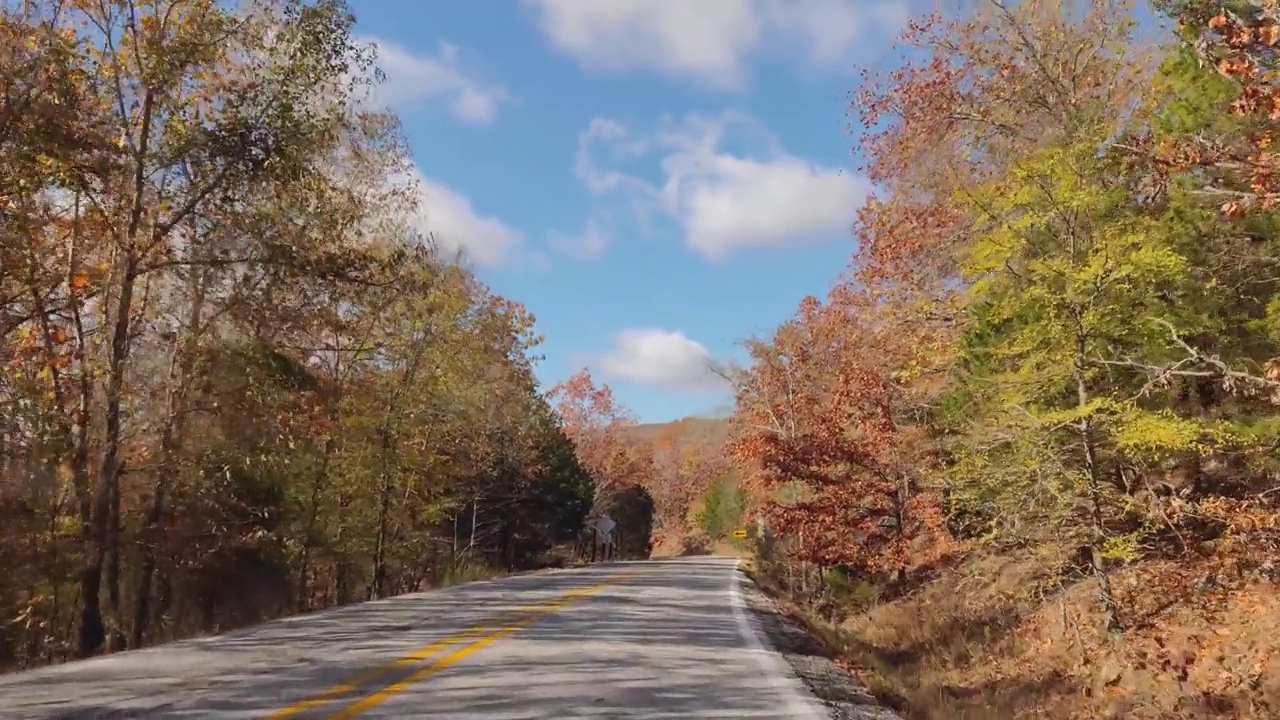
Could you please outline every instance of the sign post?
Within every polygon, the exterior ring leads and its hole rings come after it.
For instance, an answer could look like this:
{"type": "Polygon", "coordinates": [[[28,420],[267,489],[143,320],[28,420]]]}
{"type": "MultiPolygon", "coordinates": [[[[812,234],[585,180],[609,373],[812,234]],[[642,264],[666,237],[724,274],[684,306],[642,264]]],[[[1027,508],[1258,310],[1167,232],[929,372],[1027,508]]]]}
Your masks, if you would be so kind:
{"type": "Polygon", "coordinates": [[[591,522],[593,537],[593,561],[595,554],[595,544],[601,546],[603,559],[612,560],[615,542],[612,534],[617,524],[608,514],[603,514],[591,522]]]}

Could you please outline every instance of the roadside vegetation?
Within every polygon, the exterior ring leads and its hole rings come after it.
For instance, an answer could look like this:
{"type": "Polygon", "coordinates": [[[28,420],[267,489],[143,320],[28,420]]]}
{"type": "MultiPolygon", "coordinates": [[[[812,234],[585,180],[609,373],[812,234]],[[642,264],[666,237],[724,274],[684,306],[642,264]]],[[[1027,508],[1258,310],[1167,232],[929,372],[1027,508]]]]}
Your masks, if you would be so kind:
{"type": "Polygon", "coordinates": [[[733,373],[738,404],[728,448],[766,532],[756,540],[755,572],[843,653],[850,667],[909,718],[1280,718],[1280,489],[1276,465],[1280,392],[1280,241],[1278,237],[1280,94],[1275,86],[1280,20],[1275,0],[1161,2],[1155,10],[1162,29],[1123,2],[982,1],[977,12],[956,22],[920,17],[906,31],[902,66],[865,79],[852,104],[855,120],[869,130],[857,147],[877,190],[858,216],[856,252],[826,298],[809,298],[774,335],[749,341],[750,365],[733,373]]]}
{"type": "Polygon", "coordinates": [[[509,572],[579,561],[589,514],[610,511],[619,523],[619,557],[644,557],[697,470],[667,444],[628,441],[619,434],[632,420],[584,375],[542,394],[533,375],[540,339],[527,309],[490,291],[456,258],[444,256],[421,223],[405,140],[395,117],[366,101],[376,74],[372,52],[353,38],[355,18],[341,1],[265,0],[233,4],[196,0],[33,0],[0,7],[0,670],[19,669],[241,626],[270,618],[509,572]]]}
{"type": "Polygon", "coordinates": [[[851,107],[866,132],[856,148],[877,191],[859,212],[856,250],[825,298],[807,298],[777,332],[745,342],[749,363],[719,369],[737,395],[732,418],[643,426],[586,370],[543,392],[534,376],[540,339],[531,312],[485,287],[458,259],[443,255],[420,220],[410,158],[395,116],[367,102],[375,58],[353,38],[355,20],[340,0],[257,0],[236,13],[208,0],[33,0],[0,8],[0,670],[14,670],[225,629],[318,608],[580,560],[588,517],[606,511],[618,522],[619,557],[750,552],[756,578],[809,624],[877,694],[912,718],[1280,718],[1280,240],[1277,235],[1280,11],[1275,0],[1164,0],[1140,12],[1122,1],[983,0],[963,19],[917,18],[906,30],[902,66],[863,79],[851,107]]]}

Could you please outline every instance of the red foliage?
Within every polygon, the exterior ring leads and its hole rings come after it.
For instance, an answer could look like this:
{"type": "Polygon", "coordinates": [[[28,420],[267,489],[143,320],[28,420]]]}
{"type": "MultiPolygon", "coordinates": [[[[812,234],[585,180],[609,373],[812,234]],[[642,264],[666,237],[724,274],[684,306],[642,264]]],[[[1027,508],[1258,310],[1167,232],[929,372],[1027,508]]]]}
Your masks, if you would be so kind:
{"type": "Polygon", "coordinates": [[[597,387],[589,372],[585,369],[551,388],[548,394],[568,436],[574,443],[580,462],[596,482],[596,508],[607,507],[618,492],[632,485],[644,486],[651,474],[651,459],[642,449],[627,441],[624,430],[635,423],[634,417],[614,399],[610,388],[603,384],[597,387]]]}
{"type": "Polygon", "coordinates": [[[1215,68],[1219,74],[1238,85],[1239,93],[1229,108],[1232,113],[1249,119],[1248,126],[1232,138],[1216,138],[1214,143],[1197,142],[1148,149],[1156,169],[1162,172],[1178,172],[1194,167],[1207,174],[1210,192],[1221,198],[1220,212],[1229,219],[1241,217],[1246,211],[1272,209],[1280,199],[1280,157],[1271,149],[1280,126],[1280,86],[1275,73],[1280,62],[1280,13],[1275,2],[1260,2],[1240,15],[1222,8],[1221,4],[1194,0],[1187,4],[1179,18],[1179,26],[1203,61],[1215,68]]]}
{"type": "Polygon", "coordinates": [[[654,501],[659,532],[665,537],[677,537],[685,535],[691,529],[686,526],[687,513],[694,503],[706,495],[713,481],[727,473],[731,466],[721,449],[694,442],[681,442],[675,427],[669,427],[664,434],[648,444],[647,451],[652,458],[652,470],[648,488],[654,501]]]}
{"type": "Polygon", "coordinates": [[[803,301],[796,318],[781,327],[771,342],[751,345],[753,365],[739,387],[736,436],[729,449],[751,471],[750,483],[764,499],[763,510],[774,532],[798,537],[794,550],[803,558],[826,566],[841,565],[885,572],[931,560],[947,545],[939,496],[918,486],[915,476],[926,446],[901,416],[911,402],[911,393],[894,376],[894,369],[922,347],[882,310],[884,298],[842,287],[833,292],[826,305],[811,297],[803,301]]]}

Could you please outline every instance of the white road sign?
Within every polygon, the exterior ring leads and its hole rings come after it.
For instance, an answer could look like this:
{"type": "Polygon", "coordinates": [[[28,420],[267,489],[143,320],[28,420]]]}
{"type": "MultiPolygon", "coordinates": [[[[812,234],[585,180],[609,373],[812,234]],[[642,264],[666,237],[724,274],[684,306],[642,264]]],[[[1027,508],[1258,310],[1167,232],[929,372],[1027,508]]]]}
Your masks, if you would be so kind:
{"type": "Polygon", "coordinates": [[[595,520],[595,526],[602,532],[606,534],[611,533],[616,526],[616,523],[609,515],[605,514],[595,520]]]}

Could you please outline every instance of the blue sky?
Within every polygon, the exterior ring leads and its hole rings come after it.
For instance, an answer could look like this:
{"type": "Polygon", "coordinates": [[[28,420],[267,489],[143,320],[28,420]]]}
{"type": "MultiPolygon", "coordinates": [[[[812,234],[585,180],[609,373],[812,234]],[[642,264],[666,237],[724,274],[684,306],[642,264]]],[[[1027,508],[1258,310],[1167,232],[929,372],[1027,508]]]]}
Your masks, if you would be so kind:
{"type": "Polygon", "coordinates": [[[529,306],[546,338],[538,376],[547,386],[586,366],[644,421],[657,422],[724,409],[732,398],[705,368],[705,358],[738,358],[737,341],[753,333],[766,333],[791,315],[803,295],[825,293],[855,247],[849,228],[869,185],[855,172],[846,106],[861,66],[882,62],[905,12],[898,0],[485,0],[352,0],[361,37],[379,44],[381,66],[390,78],[378,97],[395,108],[404,123],[424,192],[424,224],[446,248],[459,249],[493,290],[529,306]]]}

